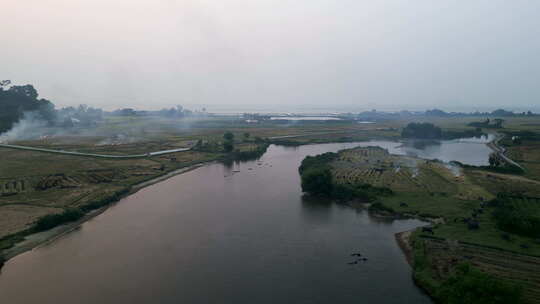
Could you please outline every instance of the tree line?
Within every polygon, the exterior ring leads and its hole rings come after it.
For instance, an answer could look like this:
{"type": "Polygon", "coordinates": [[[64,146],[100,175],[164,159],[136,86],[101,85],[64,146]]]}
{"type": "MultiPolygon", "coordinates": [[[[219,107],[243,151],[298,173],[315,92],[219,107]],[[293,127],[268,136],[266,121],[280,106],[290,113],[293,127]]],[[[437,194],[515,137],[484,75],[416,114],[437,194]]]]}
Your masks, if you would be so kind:
{"type": "Polygon", "coordinates": [[[82,126],[86,127],[94,125],[103,119],[103,111],[100,109],[89,107],[85,105],[80,105],[77,107],[66,107],[56,110],[54,104],[50,101],[39,97],[37,90],[31,84],[23,85],[11,85],[11,81],[4,80],[0,82],[0,110],[0,133],[10,130],[14,124],[22,120],[27,113],[32,113],[32,119],[44,121],[50,126],[62,127],[66,128],[78,126],[82,126]]]}
{"type": "Polygon", "coordinates": [[[0,112],[0,133],[4,132],[8,130],[23,117],[26,112],[33,112],[38,118],[52,123],[54,121],[55,115],[54,105],[49,100],[43,99],[38,99],[38,94],[35,88],[31,85],[16,85],[10,86],[12,81],[4,80],[0,82],[0,109],[3,109],[0,112]]]}
{"type": "Polygon", "coordinates": [[[403,138],[414,139],[428,139],[432,140],[447,139],[451,139],[473,137],[477,137],[485,135],[480,128],[473,129],[460,131],[451,131],[453,130],[444,131],[439,127],[431,123],[423,123],[411,122],[402,130],[401,135],[403,138]]]}

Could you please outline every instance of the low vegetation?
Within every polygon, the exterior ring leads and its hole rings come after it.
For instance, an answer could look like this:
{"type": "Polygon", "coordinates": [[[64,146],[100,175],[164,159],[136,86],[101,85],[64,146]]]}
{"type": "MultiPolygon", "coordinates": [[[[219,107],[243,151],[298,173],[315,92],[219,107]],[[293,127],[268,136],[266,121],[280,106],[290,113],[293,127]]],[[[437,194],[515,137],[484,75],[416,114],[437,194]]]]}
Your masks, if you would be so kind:
{"type": "Polygon", "coordinates": [[[444,302],[450,304],[502,304],[513,303],[517,304],[522,303],[522,290],[517,286],[498,279],[493,276],[480,271],[469,264],[460,264],[455,269],[448,279],[443,281],[436,293],[437,299],[444,299],[444,302]]]}
{"type": "Polygon", "coordinates": [[[84,215],[83,211],[77,208],[71,208],[66,210],[59,214],[50,214],[40,218],[35,224],[33,231],[39,232],[44,231],[69,222],[75,221],[83,217],[84,215]]]}
{"type": "Polygon", "coordinates": [[[501,193],[497,197],[489,203],[495,207],[494,216],[498,227],[502,230],[508,232],[533,238],[540,238],[540,199],[534,198],[528,198],[521,195],[513,195],[501,193]]]}
{"type": "MultiPolygon", "coordinates": [[[[437,303],[459,304],[494,303],[513,303],[517,304],[528,303],[531,295],[524,293],[524,285],[510,279],[514,274],[509,268],[506,276],[488,273],[494,271],[492,267],[496,267],[496,259],[501,257],[493,256],[493,251],[468,245],[463,246],[456,250],[441,241],[434,238],[419,238],[418,236],[413,239],[414,247],[414,277],[416,282],[434,298],[437,303]],[[479,265],[476,259],[487,261],[479,265]]],[[[522,271],[523,264],[514,264],[518,268],[516,272],[522,271]]],[[[507,261],[514,261],[511,255],[507,261]]],[[[508,266],[503,264],[502,267],[508,266]]]]}

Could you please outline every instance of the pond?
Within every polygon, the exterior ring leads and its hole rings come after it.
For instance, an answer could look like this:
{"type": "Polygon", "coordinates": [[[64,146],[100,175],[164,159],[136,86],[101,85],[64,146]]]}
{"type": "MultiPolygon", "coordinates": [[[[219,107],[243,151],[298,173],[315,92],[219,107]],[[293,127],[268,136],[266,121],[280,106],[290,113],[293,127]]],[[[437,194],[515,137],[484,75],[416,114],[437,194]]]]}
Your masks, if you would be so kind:
{"type": "Polygon", "coordinates": [[[378,146],[386,149],[392,154],[412,156],[427,159],[437,159],[445,162],[458,161],[464,164],[479,166],[489,165],[489,155],[493,152],[486,144],[494,139],[493,135],[474,138],[467,138],[452,140],[433,141],[431,140],[409,140],[401,142],[387,141],[368,141],[359,144],[362,146],[378,146]]]}

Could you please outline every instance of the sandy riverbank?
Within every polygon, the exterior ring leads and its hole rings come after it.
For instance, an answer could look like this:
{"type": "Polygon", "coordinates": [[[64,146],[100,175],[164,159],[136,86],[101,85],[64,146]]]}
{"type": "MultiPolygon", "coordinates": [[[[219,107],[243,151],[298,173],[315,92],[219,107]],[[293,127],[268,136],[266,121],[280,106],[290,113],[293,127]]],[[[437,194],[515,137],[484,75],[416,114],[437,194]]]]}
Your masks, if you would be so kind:
{"type": "Polygon", "coordinates": [[[411,267],[413,264],[413,249],[410,243],[410,237],[412,234],[416,229],[415,229],[413,230],[412,230],[401,232],[395,234],[395,238],[398,244],[405,256],[407,261],[411,267]]]}
{"type": "Polygon", "coordinates": [[[169,172],[150,180],[133,185],[130,192],[116,202],[90,212],[77,221],[68,223],[42,232],[31,234],[25,237],[23,241],[19,242],[12,247],[3,251],[3,255],[6,263],[12,258],[20,254],[51,243],[65,235],[80,228],[81,225],[93,218],[106,211],[111,206],[126,197],[133,194],[142,189],[170,178],[196,169],[202,166],[215,162],[211,161],[197,164],[169,172]]]}

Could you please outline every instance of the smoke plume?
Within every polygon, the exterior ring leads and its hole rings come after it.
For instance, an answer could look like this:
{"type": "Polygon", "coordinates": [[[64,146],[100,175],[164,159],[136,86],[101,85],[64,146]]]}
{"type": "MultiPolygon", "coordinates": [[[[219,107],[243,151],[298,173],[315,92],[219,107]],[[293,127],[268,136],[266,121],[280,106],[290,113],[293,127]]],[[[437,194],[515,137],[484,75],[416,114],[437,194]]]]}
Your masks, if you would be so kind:
{"type": "Polygon", "coordinates": [[[11,141],[23,140],[28,139],[32,139],[40,136],[43,134],[43,130],[47,125],[47,121],[41,119],[39,114],[35,112],[25,112],[22,118],[16,123],[15,123],[11,129],[1,134],[0,135],[0,142],[5,144],[11,141]]]}

